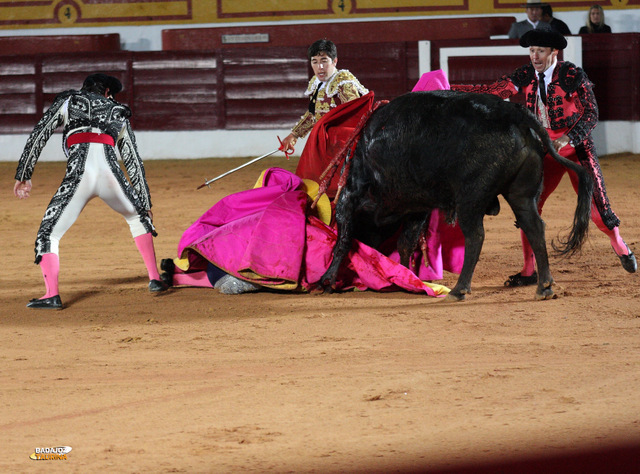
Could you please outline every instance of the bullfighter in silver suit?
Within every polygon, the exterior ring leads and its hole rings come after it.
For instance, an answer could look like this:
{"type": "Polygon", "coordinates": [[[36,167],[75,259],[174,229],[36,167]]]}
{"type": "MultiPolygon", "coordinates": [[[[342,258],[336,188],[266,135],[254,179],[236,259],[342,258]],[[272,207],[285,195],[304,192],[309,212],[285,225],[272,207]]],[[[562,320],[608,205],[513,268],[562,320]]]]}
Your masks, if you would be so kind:
{"type": "Polygon", "coordinates": [[[150,193],[146,180],[144,168],[129,121],[130,109],[112,98],[123,89],[119,79],[103,74],[92,74],[85,79],[81,91],[71,90],[60,93],[30,134],[17,168],[14,194],[21,199],[28,198],[32,187],[31,178],[37,161],[44,147],[56,128],[63,125],[63,149],[67,158],[67,170],[62,182],[47,207],[38,232],[35,245],[35,263],[40,265],[47,293],[41,298],[31,300],[26,306],[33,308],[59,309],[63,307],[58,290],[59,258],[59,242],[67,230],[72,226],[87,203],[95,197],[99,197],[113,209],[124,217],[147,268],[149,276],[149,290],[153,292],[164,291],[167,287],[161,280],[157,269],[153,238],[156,234],[152,221],[150,193]],[[129,176],[129,181],[119,166],[116,146],[129,176]]]}

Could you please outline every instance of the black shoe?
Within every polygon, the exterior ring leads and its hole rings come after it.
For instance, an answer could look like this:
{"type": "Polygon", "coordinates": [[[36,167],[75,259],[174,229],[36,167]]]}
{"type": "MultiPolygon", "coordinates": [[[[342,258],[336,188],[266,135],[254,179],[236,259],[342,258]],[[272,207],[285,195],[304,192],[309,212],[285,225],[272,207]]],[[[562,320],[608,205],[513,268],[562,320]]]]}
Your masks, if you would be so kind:
{"type": "Polygon", "coordinates": [[[150,280],[148,287],[150,292],[162,292],[167,290],[168,289],[168,285],[163,282],[164,281],[158,280],[150,280]]]}
{"type": "Polygon", "coordinates": [[[162,270],[168,273],[173,274],[175,271],[175,265],[173,259],[162,259],[161,262],[160,266],[161,270],[162,270]]]}
{"type": "Polygon", "coordinates": [[[167,272],[163,272],[160,276],[161,279],[163,283],[167,285],[169,287],[173,286],[173,275],[167,272]]]}
{"type": "Polygon", "coordinates": [[[628,255],[618,255],[621,262],[622,267],[629,273],[633,273],[637,272],[637,263],[636,258],[633,252],[630,250],[628,255]]]}
{"type": "Polygon", "coordinates": [[[504,282],[504,286],[509,287],[516,287],[533,285],[537,284],[538,280],[538,276],[535,270],[532,275],[528,276],[523,276],[519,273],[509,276],[507,281],[504,282]]]}
{"type": "Polygon", "coordinates": [[[30,308],[45,309],[52,309],[59,310],[63,308],[63,303],[62,305],[61,299],[59,295],[56,295],[48,298],[36,299],[32,299],[26,306],[30,308]]]}
{"type": "Polygon", "coordinates": [[[162,281],[169,287],[173,286],[173,276],[175,272],[175,265],[173,259],[162,259],[161,262],[160,267],[163,272],[160,276],[162,281]]]}

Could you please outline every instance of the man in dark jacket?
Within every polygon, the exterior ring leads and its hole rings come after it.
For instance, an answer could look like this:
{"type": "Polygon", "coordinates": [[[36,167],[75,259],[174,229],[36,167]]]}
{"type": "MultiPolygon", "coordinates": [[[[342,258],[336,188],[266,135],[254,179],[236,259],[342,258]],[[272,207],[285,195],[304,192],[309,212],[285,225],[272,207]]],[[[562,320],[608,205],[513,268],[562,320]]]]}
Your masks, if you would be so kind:
{"type": "Polygon", "coordinates": [[[543,21],[549,24],[552,30],[565,36],[571,35],[570,30],[566,23],[559,19],[553,17],[553,11],[551,5],[544,5],[542,8],[542,21],[543,21]]]}
{"type": "Polygon", "coordinates": [[[525,20],[513,23],[508,33],[508,37],[512,39],[520,38],[527,32],[534,29],[544,29],[548,30],[551,29],[550,25],[542,20],[542,7],[548,5],[537,0],[527,0],[527,4],[520,5],[525,8],[527,17],[525,20]]]}

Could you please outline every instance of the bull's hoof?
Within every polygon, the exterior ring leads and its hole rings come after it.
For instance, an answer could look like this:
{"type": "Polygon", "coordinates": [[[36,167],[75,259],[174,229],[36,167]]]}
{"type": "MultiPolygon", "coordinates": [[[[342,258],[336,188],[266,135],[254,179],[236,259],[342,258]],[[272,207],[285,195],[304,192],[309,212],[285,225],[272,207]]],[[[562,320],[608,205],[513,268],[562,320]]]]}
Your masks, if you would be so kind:
{"type": "Polygon", "coordinates": [[[452,291],[446,295],[445,300],[447,302],[455,302],[464,301],[466,298],[466,294],[462,293],[455,293],[452,291]]]}
{"type": "Polygon", "coordinates": [[[545,282],[543,288],[538,288],[537,293],[536,291],[535,299],[539,301],[542,300],[546,300],[553,299],[557,298],[552,288],[552,282],[545,282]]]}
{"type": "Polygon", "coordinates": [[[551,289],[547,289],[549,290],[545,290],[542,294],[536,292],[535,299],[538,301],[553,299],[556,299],[557,297],[551,289]]]}
{"type": "Polygon", "coordinates": [[[330,280],[332,279],[321,279],[317,285],[315,287],[316,293],[322,293],[331,294],[335,292],[336,292],[335,283],[330,280]]]}

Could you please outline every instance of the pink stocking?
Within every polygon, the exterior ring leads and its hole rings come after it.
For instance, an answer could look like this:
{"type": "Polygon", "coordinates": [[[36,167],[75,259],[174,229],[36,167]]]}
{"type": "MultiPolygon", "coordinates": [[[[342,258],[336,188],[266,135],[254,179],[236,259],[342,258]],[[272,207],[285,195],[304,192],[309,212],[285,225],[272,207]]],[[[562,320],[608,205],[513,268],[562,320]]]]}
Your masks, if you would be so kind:
{"type": "Polygon", "coordinates": [[[46,294],[41,299],[49,298],[59,294],[58,284],[59,270],[59,256],[54,253],[46,253],[48,254],[43,254],[39,265],[45,282],[46,294]]]}
{"type": "Polygon", "coordinates": [[[521,231],[521,237],[523,253],[523,261],[524,259],[523,267],[520,273],[523,276],[528,276],[532,275],[535,270],[535,258],[534,253],[523,231],[521,231]]]}
{"type": "Polygon", "coordinates": [[[148,272],[149,278],[151,280],[160,280],[160,276],[157,267],[155,251],[153,243],[153,237],[151,233],[147,233],[134,238],[137,247],[143,259],[148,272]]]}
{"type": "Polygon", "coordinates": [[[602,231],[609,236],[612,246],[615,252],[618,256],[627,255],[629,254],[629,249],[619,233],[619,227],[615,227],[611,230],[605,227],[602,231]]]}
{"type": "Polygon", "coordinates": [[[619,231],[619,227],[615,227],[612,229],[608,229],[604,223],[595,205],[592,205],[591,210],[591,219],[599,229],[609,237],[612,246],[615,252],[619,256],[624,255],[628,255],[629,250],[626,244],[620,235],[619,231]]]}
{"type": "Polygon", "coordinates": [[[208,276],[206,271],[198,271],[200,272],[186,273],[175,273],[173,276],[173,286],[182,286],[203,287],[214,288],[211,284],[208,276]]]}

